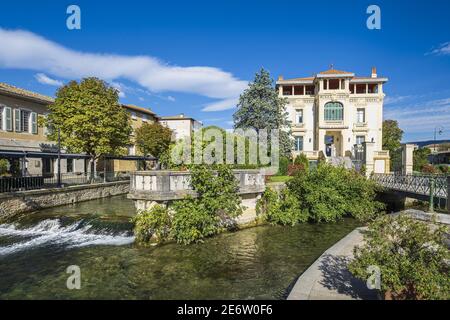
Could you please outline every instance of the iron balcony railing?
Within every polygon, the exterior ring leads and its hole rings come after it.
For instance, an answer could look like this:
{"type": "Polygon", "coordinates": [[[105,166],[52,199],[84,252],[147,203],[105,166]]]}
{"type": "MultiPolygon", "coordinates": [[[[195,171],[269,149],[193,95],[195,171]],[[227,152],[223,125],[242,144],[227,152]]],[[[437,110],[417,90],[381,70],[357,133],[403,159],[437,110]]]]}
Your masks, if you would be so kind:
{"type": "Polygon", "coordinates": [[[374,174],[372,177],[373,180],[383,187],[394,190],[418,194],[421,195],[430,195],[431,191],[433,191],[433,196],[440,198],[447,198],[448,196],[447,175],[419,174],[410,174],[406,175],[396,174],[374,174]]]}
{"type": "MultiPolygon", "coordinates": [[[[21,177],[14,177],[6,176],[0,177],[0,193],[19,191],[33,190],[58,187],[58,174],[52,174],[50,175],[33,175],[21,177]]],[[[130,172],[119,171],[121,172],[98,172],[94,174],[88,173],[61,173],[61,186],[63,187],[96,183],[122,181],[126,181],[130,179],[130,172]]]]}

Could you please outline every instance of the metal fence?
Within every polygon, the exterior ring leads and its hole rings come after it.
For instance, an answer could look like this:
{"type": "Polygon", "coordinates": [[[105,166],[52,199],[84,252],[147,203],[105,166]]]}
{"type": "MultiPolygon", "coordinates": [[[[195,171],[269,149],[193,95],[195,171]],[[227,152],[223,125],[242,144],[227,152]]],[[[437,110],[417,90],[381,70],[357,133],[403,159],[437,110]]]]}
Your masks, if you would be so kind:
{"type": "Polygon", "coordinates": [[[443,198],[447,198],[448,196],[447,175],[415,174],[404,175],[396,174],[374,174],[372,177],[373,180],[382,186],[389,189],[411,193],[421,195],[430,195],[432,190],[434,197],[443,198]]]}
{"type": "MultiPolygon", "coordinates": [[[[15,177],[0,177],[0,193],[19,191],[32,190],[47,188],[53,188],[58,187],[58,174],[52,174],[54,175],[15,177]]],[[[88,173],[62,173],[60,176],[61,187],[98,183],[121,181],[126,181],[130,179],[130,172],[125,172],[121,171],[119,172],[98,172],[94,174],[88,173]]]]}

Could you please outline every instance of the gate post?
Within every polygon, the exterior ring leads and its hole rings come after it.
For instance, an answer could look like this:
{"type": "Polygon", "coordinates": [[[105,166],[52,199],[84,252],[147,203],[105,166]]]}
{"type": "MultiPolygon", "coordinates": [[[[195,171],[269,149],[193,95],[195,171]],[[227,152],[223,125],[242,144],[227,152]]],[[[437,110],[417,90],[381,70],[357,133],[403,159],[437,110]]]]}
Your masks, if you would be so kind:
{"type": "Polygon", "coordinates": [[[412,174],[413,172],[413,153],[415,149],[417,146],[413,144],[403,144],[402,147],[402,174],[405,175],[412,174]]]}
{"type": "Polygon", "coordinates": [[[433,177],[431,177],[430,184],[430,190],[429,207],[429,211],[433,213],[434,211],[434,201],[435,183],[435,178],[433,177]]]}

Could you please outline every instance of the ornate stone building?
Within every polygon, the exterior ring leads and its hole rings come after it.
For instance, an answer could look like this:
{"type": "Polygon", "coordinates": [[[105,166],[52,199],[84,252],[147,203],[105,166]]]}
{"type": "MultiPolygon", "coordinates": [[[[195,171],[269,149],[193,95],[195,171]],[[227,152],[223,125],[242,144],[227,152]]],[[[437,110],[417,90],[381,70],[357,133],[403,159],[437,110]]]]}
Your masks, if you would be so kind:
{"type": "Polygon", "coordinates": [[[389,79],[377,75],[376,68],[372,68],[371,76],[365,77],[357,77],[354,73],[337,70],[333,68],[310,77],[287,79],[280,76],[276,84],[279,91],[279,95],[288,99],[287,109],[292,125],[292,132],[295,143],[293,152],[294,156],[304,152],[310,160],[317,160],[322,153],[331,162],[346,163],[359,158],[363,158],[368,171],[383,172],[389,171],[389,153],[382,150],[382,138],[383,104],[384,99],[383,86],[389,79]]]}

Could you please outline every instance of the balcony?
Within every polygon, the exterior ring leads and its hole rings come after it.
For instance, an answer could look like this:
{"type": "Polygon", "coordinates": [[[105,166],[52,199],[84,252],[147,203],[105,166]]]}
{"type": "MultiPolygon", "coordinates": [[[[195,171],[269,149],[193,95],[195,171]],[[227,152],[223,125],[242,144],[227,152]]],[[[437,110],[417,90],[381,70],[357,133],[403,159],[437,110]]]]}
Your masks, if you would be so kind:
{"type": "Polygon", "coordinates": [[[368,126],[367,122],[356,122],[358,123],[354,123],[353,127],[353,131],[366,131],[368,130],[368,126]]]}
{"type": "Polygon", "coordinates": [[[304,151],[294,151],[293,153],[296,155],[304,154],[308,159],[315,160],[319,158],[319,151],[306,151],[302,150],[304,151]]]}

